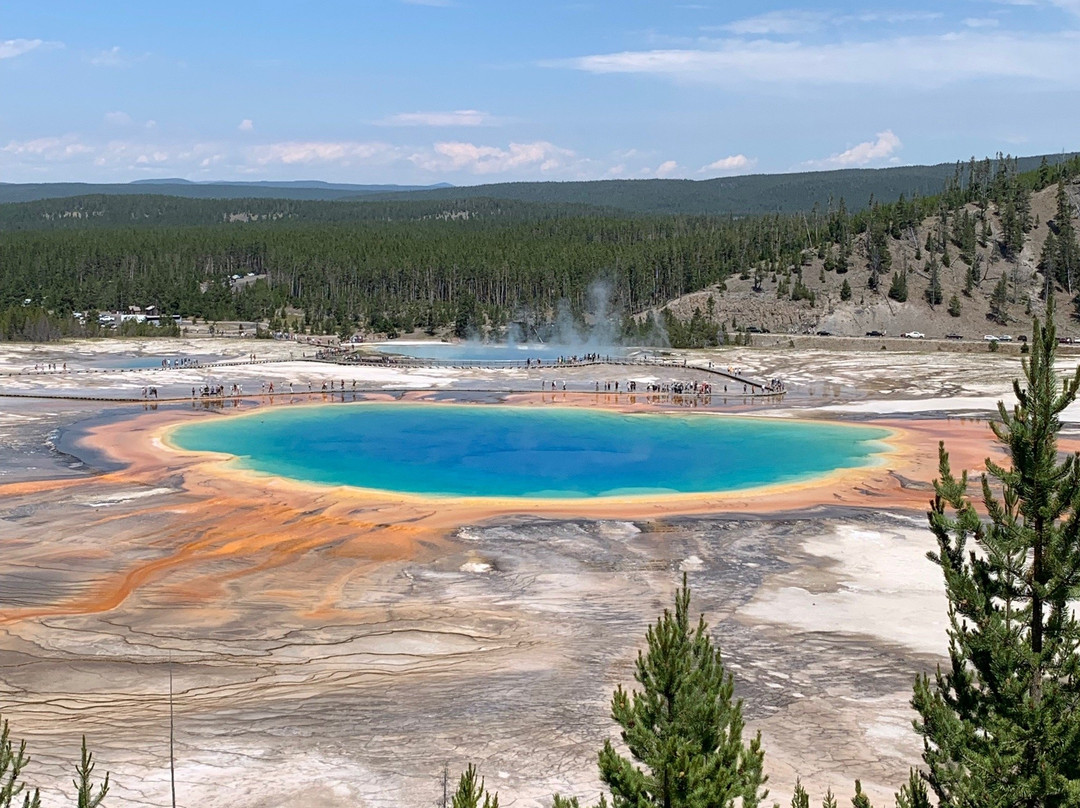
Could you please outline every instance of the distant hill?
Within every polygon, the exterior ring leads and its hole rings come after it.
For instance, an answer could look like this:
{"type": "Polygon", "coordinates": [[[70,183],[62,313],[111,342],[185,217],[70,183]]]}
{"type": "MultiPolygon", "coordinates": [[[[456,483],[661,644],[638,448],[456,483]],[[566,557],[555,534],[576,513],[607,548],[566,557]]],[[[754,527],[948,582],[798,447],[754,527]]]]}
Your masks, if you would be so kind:
{"type": "Polygon", "coordinates": [[[194,182],[182,179],[164,179],[160,180],[142,180],[121,184],[68,183],[0,183],[0,203],[30,202],[40,200],[92,195],[144,195],[150,193],[169,196],[200,199],[232,199],[239,198],[317,200],[323,201],[360,198],[365,195],[406,193],[425,190],[443,190],[453,187],[444,183],[428,186],[336,184],[319,181],[272,182],[194,182]]]}
{"type": "MultiPolygon", "coordinates": [[[[931,166],[907,166],[878,169],[851,169],[800,173],[751,175],[698,181],[667,179],[510,183],[460,187],[408,193],[408,199],[464,199],[480,197],[552,204],[567,203],[618,209],[637,213],[745,215],[807,212],[817,205],[824,209],[831,199],[835,203],[843,198],[849,211],[865,208],[871,198],[884,202],[895,201],[902,194],[928,196],[940,193],[945,183],[954,176],[958,164],[945,163],[931,166]]],[[[1037,169],[1044,156],[1018,158],[1017,169],[1021,172],[1037,169]]],[[[1051,165],[1068,160],[1073,154],[1045,156],[1051,165]]],[[[397,195],[385,195],[375,198],[403,198],[397,195]]]]}
{"type": "MultiPolygon", "coordinates": [[[[383,201],[457,201],[483,198],[555,205],[580,205],[635,213],[737,215],[803,212],[844,199],[849,211],[863,209],[872,197],[880,201],[895,201],[901,194],[930,196],[939,192],[956,171],[957,163],[935,165],[754,175],[694,181],[667,179],[564,182],[518,182],[459,187],[442,184],[431,186],[355,185],[316,181],[196,182],[179,179],[142,180],[126,184],[53,183],[47,184],[0,184],[0,204],[90,195],[140,195],[149,193],[195,199],[259,199],[383,201]]],[[[1037,169],[1044,156],[1019,157],[1016,165],[1021,172],[1037,169]]],[[[1074,155],[1045,155],[1049,164],[1056,164],[1074,155]]]]}

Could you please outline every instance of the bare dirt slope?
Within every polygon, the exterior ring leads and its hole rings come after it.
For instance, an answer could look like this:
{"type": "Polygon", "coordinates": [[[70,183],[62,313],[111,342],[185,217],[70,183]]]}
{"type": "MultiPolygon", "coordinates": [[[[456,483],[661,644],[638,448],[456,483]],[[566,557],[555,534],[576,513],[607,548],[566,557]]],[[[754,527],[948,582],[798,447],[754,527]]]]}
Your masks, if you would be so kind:
{"type": "MultiPolygon", "coordinates": [[[[1056,207],[1056,186],[1032,195],[1032,217],[1035,225],[1027,235],[1026,245],[1016,262],[1003,258],[996,242],[1003,232],[999,212],[992,204],[989,210],[991,237],[977,248],[983,276],[969,297],[963,293],[969,265],[960,258],[955,245],[949,244],[950,266],[940,268],[945,302],[932,307],[924,296],[929,283],[925,245],[928,233],[939,225],[936,217],[925,220],[912,237],[889,241],[892,263],[889,275],[883,276],[877,290],[867,288],[870,275],[862,236],[856,237],[850,270],[844,274],[824,271],[824,260],[809,252],[802,268],[802,280],[815,296],[815,301],[794,301],[777,290],[785,280],[784,273],[767,274],[758,292],[751,273],[730,278],[725,284],[677,298],[666,306],[681,319],[689,318],[696,308],[707,314],[709,297],[713,299],[714,320],[729,329],[758,328],[771,332],[804,334],[825,331],[837,336],[862,336],[871,330],[893,335],[915,330],[939,338],[951,333],[978,339],[989,334],[1028,334],[1032,314],[1043,311],[1042,293],[1044,278],[1036,268],[1056,207]],[[1004,273],[1008,278],[1007,324],[996,322],[989,318],[991,293],[1004,273]],[[908,271],[909,299],[903,303],[887,298],[891,272],[908,271]],[[962,304],[958,317],[949,313],[947,303],[954,293],[962,304]],[[846,279],[853,293],[849,301],[841,301],[841,287],[846,279]]],[[[1080,322],[1073,314],[1072,295],[1057,292],[1059,334],[1080,338],[1080,322]]],[[[1080,199],[1080,186],[1070,188],[1073,198],[1080,199]]]]}

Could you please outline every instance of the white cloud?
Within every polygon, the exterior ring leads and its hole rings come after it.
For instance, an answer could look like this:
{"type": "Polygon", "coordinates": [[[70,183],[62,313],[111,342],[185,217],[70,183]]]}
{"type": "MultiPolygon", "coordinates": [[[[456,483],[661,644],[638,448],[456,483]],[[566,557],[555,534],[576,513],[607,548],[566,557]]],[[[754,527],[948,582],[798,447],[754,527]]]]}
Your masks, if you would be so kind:
{"type": "Polygon", "coordinates": [[[132,122],[132,118],[126,113],[122,111],[112,111],[104,114],[103,118],[106,123],[112,126],[129,126],[132,122]]]}
{"type": "Polygon", "coordinates": [[[375,141],[371,142],[349,141],[294,141],[260,145],[252,148],[250,154],[254,163],[264,166],[276,164],[285,165],[306,165],[332,163],[344,166],[368,163],[385,163],[400,155],[400,149],[389,144],[375,141]]]}
{"type": "Polygon", "coordinates": [[[938,12],[864,12],[856,14],[839,14],[827,12],[788,9],[772,11],[741,19],[719,26],[705,26],[703,30],[726,31],[742,37],[749,36],[796,36],[819,31],[828,26],[847,26],[863,24],[881,24],[896,25],[919,22],[927,22],[939,19],[944,15],[938,12]]]}
{"type": "Polygon", "coordinates": [[[134,56],[125,52],[118,46],[114,46],[110,48],[96,53],[88,59],[92,65],[100,67],[123,68],[129,67],[145,58],[147,54],[138,56],[134,56]]]}
{"type": "Polygon", "coordinates": [[[751,84],[829,84],[907,86],[925,89],[967,80],[1012,78],[1047,82],[1055,85],[1080,86],[1080,32],[1071,31],[1036,34],[1018,34],[972,31],[936,36],[903,37],[874,41],[821,44],[734,39],[717,41],[710,49],[666,49],[593,55],[550,64],[600,74],[638,74],[741,88],[751,84]]]}
{"type": "Polygon", "coordinates": [[[1072,14],[1080,16],[1080,0],[1050,0],[1052,5],[1072,14]]]}
{"type": "Polygon", "coordinates": [[[63,137],[46,137],[20,141],[11,141],[6,145],[0,148],[0,152],[15,158],[24,160],[53,162],[74,159],[92,153],[93,148],[79,141],[75,135],[68,135],[63,137]]]}
{"type": "Polygon", "coordinates": [[[890,130],[886,130],[877,134],[875,140],[860,143],[842,152],[821,160],[809,161],[805,166],[810,167],[829,169],[860,167],[889,160],[902,145],[900,139],[890,130]]]}
{"type": "Polygon", "coordinates": [[[63,47],[62,43],[56,42],[48,42],[41,39],[27,39],[19,38],[0,41],[0,59],[14,58],[40,48],[48,48],[63,47]]]}
{"type": "Polygon", "coordinates": [[[739,20],[720,26],[720,28],[738,35],[796,35],[818,30],[831,18],[828,13],[792,10],[777,10],[739,20]]]}
{"type": "Polygon", "coordinates": [[[457,111],[400,113],[388,117],[378,122],[380,125],[399,126],[441,126],[445,127],[456,126],[469,127],[491,125],[495,123],[494,117],[485,112],[474,110],[455,110],[457,111]]]}
{"type": "MultiPolygon", "coordinates": [[[[185,176],[227,179],[238,177],[279,178],[287,176],[299,178],[335,177],[366,181],[402,181],[403,176],[422,181],[464,175],[518,179],[546,177],[582,179],[602,176],[608,166],[546,141],[491,145],[457,141],[400,145],[377,141],[296,141],[249,143],[240,138],[212,142],[180,143],[155,139],[156,134],[132,125],[132,137],[106,140],[85,140],[75,135],[0,143],[0,162],[4,167],[6,180],[33,181],[53,173],[56,179],[89,178],[114,182],[134,175],[185,176]]],[[[665,165],[656,173],[665,174],[671,169],[665,165]]]]}
{"type": "Polygon", "coordinates": [[[570,167],[575,161],[575,153],[545,141],[538,141],[530,143],[510,143],[506,148],[455,141],[436,143],[430,152],[423,150],[408,157],[414,165],[427,171],[462,171],[474,174],[491,174],[525,170],[546,173],[570,167]]]}
{"type": "Polygon", "coordinates": [[[993,17],[987,17],[985,18],[967,18],[963,20],[964,25],[970,28],[997,28],[1000,24],[1000,20],[993,17]]]}
{"type": "Polygon", "coordinates": [[[748,172],[754,168],[758,162],[756,158],[749,158],[740,153],[740,154],[725,157],[715,161],[703,167],[699,173],[712,173],[731,174],[748,172]]]}
{"type": "Polygon", "coordinates": [[[237,129],[243,132],[250,132],[254,130],[254,124],[252,119],[245,118],[238,124],[237,129]]]}
{"type": "Polygon", "coordinates": [[[655,171],[655,175],[660,178],[665,178],[670,177],[680,170],[678,163],[674,160],[669,160],[660,164],[655,171]]]}

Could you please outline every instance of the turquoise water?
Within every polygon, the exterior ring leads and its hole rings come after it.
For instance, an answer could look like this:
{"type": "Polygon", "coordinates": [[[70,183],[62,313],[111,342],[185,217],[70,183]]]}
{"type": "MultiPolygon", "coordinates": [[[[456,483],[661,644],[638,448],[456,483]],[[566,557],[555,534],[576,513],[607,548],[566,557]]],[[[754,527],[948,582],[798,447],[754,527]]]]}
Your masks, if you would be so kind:
{"type": "Polygon", "coordinates": [[[869,465],[889,432],[878,428],[706,414],[620,413],[579,409],[396,403],[392,404],[345,404],[266,411],[247,417],[218,417],[178,427],[171,438],[182,449],[234,454],[240,467],[303,481],[433,495],[496,497],[585,497],[725,491],[810,478],[836,469],[869,465]]]}

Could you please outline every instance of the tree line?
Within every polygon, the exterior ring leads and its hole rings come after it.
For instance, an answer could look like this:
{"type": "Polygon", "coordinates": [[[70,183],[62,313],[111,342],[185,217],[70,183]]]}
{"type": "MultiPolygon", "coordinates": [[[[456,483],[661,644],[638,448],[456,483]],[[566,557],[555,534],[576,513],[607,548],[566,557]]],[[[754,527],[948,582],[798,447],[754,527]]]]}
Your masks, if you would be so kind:
{"type": "MultiPolygon", "coordinates": [[[[1080,176],[1080,157],[1021,173],[1014,159],[1001,157],[957,167],[941,194],[875,201],[852,213],[842,198],[807,213],[745,217],[629,215],[589,208],[497,200],[340,202],[265,200],[201,200],[148,196],[102,196],[0,205],[0,339],[34,339],[37,334],[79,332],[67,319],[72,312],[155,305],[164,313],[215,320],[264,321],[274,330],[341,334],[451,329],[458,333],[497,333],[515,320],[542,330],[564,304],[580,320],[589,309],[590,288],[600,280],[611,290],[608,305],[623,318],[661,307],[672,299],[739,277],[797,274],[787,289],[794,299],[813,299],[798,273],[816,253],[827,271],[845,274],[853,265],[858,244],[874,289],[891,271],[890,245],[913,234],[929,216],[939,221],[925,245],[930,272],[958,254],[970,261],[974,284],[979,280],[975,247],[991,238],[986,210],[995,205],[1003,226],[995,237],[1004,256],[1015,257],[1032,226],[1030,192],[1080,176]],[[23,307],[36,307],[54,320],[48,329],[21,327],[23,307]],[[255,283],[233,284],[233,275],[257,275],[255,283]]],[[[1048,279],[1071,293],[1080,276],[1080,252],[1063,189],[1054,238],[1041,260],[1048,279]]],[[[677,323],[670,330],[687,345],[718,340],[718,323],[699,328],[677,323]]],[[[906,296],[902,281],[894,279],[893,297],[906,296]]]]}

